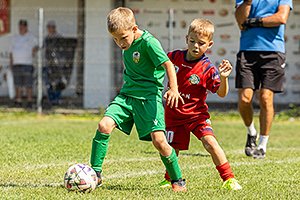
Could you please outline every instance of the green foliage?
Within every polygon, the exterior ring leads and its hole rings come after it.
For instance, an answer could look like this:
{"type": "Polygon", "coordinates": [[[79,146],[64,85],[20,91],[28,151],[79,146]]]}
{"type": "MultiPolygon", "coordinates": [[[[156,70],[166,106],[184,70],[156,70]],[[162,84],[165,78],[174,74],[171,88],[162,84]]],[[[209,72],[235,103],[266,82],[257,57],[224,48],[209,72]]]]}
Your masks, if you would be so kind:
{"type": "MultiPolygon", "coordinates": [[[[299,120],[292,121],[283,119],[274,121],[266,159],[262,160],[255,160],[244,155],[244,147],[246,139],[246,131],[241,120],[237,115],[220,113],[212,116],[212,122],[217,139],[226,153],[236,177],[243,187],[243,191],[225,191],[221,189],[222,182],[209,155],[204,149],[199,141],[192,137],[189,151],[181,152],[179,159],[184,177],[188,182],[188,192],[184,194],[180,193],[174,193],[169,189],[160,189],[157,184],[163,179],[164,169],[157,152],[150,142],[139,141],[135,131],[129,137],[117,130],[112,133],[108,154],[104,163],[104,186],[88,194],[69,192],[63,187],[63,175],[70,165],[77,163],[89,163],[91,143],[95,133],[100,116],[92,114],[71,115],[55,114],[38,116],[33,113],[19,112],[15,113],[3,112],[0,115],[0,147],[1,151],[0,162],[0,199],[148,199],[256,199],[300,199],[299,189],[300,181],[299,177],[300,159],[300,139],[299,134],[300,124],[299,120]]],[[[255,121],[259,121],[256,116],[255,121]]]]}
{"type": "Polygon", "coordinates": [[[289,107],[289,109],[281,112],[280,114],[279,112],[279,116],[283,117],[286,116],[290,118],[292,117],[293,118],[299,118],[300,116],[300,107],[294,104],[290,104],[289,107]]]}

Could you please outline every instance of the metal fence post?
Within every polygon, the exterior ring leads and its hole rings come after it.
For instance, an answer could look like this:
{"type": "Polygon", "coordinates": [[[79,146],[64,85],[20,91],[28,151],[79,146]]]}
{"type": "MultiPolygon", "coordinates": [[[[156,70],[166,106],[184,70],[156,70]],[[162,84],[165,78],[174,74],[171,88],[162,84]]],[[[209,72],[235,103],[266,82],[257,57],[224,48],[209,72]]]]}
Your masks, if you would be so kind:
{"type": "Polygon", "coordinates": [[[38,72],[37,75],[37,110],[38,114],[41,114],[42,112],[42,98],[43,94],[42,87],[42,57],[43,39],[43,30],[44,14],[44,10],[43,8],[39,8],[38,11],[38,31],[39,29],[38,38],[38,48],[39,46],[37,57],[38,60],[37,65],[38,72]]]}
{"type": "Polygon", "coordinates": [[[168,51],[172,51],[173,49],[173,32],[174,26],[173,28],[174,24],[174,9],[170,8],[168,11],[168,19],[169,17],[168,21],[169,20],[168,24],[169,22],[168,31],[168,36],[169,38],[168,37],[169,42],[168,47],[168,51]]]}

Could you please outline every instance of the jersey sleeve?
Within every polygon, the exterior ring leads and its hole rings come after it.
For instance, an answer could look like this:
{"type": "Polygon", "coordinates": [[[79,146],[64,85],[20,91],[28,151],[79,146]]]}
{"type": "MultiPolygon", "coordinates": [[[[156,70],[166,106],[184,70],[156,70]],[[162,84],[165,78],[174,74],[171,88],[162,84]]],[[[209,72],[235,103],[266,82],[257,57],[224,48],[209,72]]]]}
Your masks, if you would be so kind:
{"type": "Polygon", "coordinates": [[[147,45],[147,51],[150,58],[155,65],[156,67],[161,65],[165,62],[169,60],[168,56],[167,56],[162,47],[160,43],[156,38],[152,37],[152,38],[148,40],[147,45]]]}
{"type": "Polygon", "coordinates": [[[212,93],[216,93],[219,88],[221,80],[220,81],[220,76],[218,71],[216,67],[214,66],[210,68],[210,69],[205,75],[206,89],[212,92],[212,93]]]}
{"type": "Polygon", "coordinates": [[[289,5],[290,6],[290,10],[293,10],[293,5],[292,0],[280,0],[279,5],[289,5]]]}
{"type": "Polygon", "coordinates": [[[242,0],[236,0],[236,7],[240,6],[244,1],[242,0]]]}

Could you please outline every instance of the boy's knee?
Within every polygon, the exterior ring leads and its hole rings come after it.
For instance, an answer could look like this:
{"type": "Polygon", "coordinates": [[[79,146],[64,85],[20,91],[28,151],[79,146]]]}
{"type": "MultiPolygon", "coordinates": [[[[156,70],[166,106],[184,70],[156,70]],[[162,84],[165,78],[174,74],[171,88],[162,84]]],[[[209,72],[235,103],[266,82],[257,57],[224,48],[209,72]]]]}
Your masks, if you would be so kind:
{"type": "Polygon", "coordinates": [[[154,138],[152,141],[153,145],[158,149],[163,149],[166,145],[167,147],[167,145],[166,141],[161,138],[154,138]]]}
{"type": "Polygon", "coordinates": [[[165,154],[165,152],[169,152],[171,149],[170,145],[168,144],[164,134],[163,132],[159,133],[161,132],[154,132],[151,134],[152,140],[152,142],[156,149],[161,153],[165,154]]]}
{"type": "Polygon", "coordinates": [[[112,122],[112,119],[110,120],[106,118],[103,118],[98,124],[98,131],[102,133],[107,133],[107,134],[111,133],[114,128],[115,128],[115,124],[113,120],[112,122]]]}
{"type": "Polygon", "coordinates": [[[218,144],[215,138],[216,137],[214,137],[210,135],[206,136],[205,136],[201,138],[201,140],[205,149],[208,151],[215,149],[218,144]]]}

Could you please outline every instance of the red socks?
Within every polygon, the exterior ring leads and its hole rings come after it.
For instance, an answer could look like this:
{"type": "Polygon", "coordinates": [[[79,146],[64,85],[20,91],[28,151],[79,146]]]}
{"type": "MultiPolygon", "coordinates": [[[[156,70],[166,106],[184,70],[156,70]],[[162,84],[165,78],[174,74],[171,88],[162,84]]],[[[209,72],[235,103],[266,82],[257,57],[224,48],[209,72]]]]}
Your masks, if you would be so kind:
{"type": "Polygon", "coordinates": [[[224,181],[228,180],[230,178],[234,178],[234,175],[229,164],[229,162],[227,162],[221,165],[217,166],[216,167],[216,168],[218,171],[220,175],[223,180],[224,181]]]}

